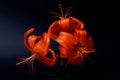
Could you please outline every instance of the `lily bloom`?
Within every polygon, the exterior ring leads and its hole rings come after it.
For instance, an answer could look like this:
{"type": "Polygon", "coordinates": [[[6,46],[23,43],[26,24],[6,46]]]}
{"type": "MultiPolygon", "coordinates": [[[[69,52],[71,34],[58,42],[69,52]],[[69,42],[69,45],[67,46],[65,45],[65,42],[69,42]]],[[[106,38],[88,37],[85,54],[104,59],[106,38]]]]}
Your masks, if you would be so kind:
{"type": "Polygon", "coordinates": [[[52,39],[56,41],[57,38],[59,34],[59,32],[63,31],[66,32],[73,34],[74,34],[74,32],[77,28],[79,30],[84,28],[84,26],[83,22],[78,19],[77,19],[73,17],[66,17],[72,13],[70,12],[69,12],[71,8],[71,6],[64,14],[63,11],[63,6],[62,8],[61,4],[59,4],[59,8],[61,12],[61,14],[60,14],[56,12],[51,12],[49,13],[57,15],[55,16],[51,16],[54,18],[60,18],[60,20],[54,21],[50,26],[48,30],[48,33],[52,39]]]}
{"type": "Polygon", "coordinates": [[[26,47],[31,54],[31,56],[25,59],[26,58],[21,58],[19,59],[23,60],[15,65],[19,65],[25,63],[27,63],[30,67],[31,65],[32,70],[32,74],[34,69],[33,68],[33,61],[36,59],[43,64],[47,66],[54,66],[56,62],[57,58],[54,51],[53,50],[49,48],[50,44],[50,39],[47,33],[45,31],[42,36],[32,35],[28,36],[30,37],[27,36],[35,30],[36,29],[32,28],[30,29],[24,33],[24,43],[26,47]],[[48,52],[51,56],[52,54],[52,57],[47,57],[48,52]],[[28,39],[26,38],[28,37],[28,39]]]}
{"type": "Polygon", "coordinates": [[[87,32],[84,30],[76,30],[73,36],[72,34],[65,32],[60,32],[60,34],[57,39],[57,41],[60,45],[59,49],[60,51],[60,57],[63,58],[67,58],[67,63],[69,64],[73,64],[78,65],[83,63],[83,59],[86,58],[90,59],[88,56],[89,53],[95,52],[94,45],[93,47],[92,37],[87,37],[87,32]]]}

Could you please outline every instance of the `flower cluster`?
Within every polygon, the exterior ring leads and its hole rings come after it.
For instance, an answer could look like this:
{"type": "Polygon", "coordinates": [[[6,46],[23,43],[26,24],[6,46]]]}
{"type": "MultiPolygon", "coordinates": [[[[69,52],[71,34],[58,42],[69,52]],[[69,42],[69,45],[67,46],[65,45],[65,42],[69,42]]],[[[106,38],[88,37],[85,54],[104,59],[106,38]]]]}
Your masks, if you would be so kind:
{"type": "Polygon", "coordinates": [[[21,61],[16,64],[17,65],[21,64],[26,63],[30,66],[32,67],[32,73],[34,72],[33,65],[33,61],[36,59],[41,63],[47,66],[54,66],[56,63],[58,58],[58,54],[55,53],[54,50],[50,49],[50,38],[57,42],[59,45],[60,58],[62,59],[66,59],[67,60],[67,64],[71,64],[78,65],[83,63],[84,58],[88,58],[89,53],[95,52],[95,50],[93,44],[92,37],[88,37],[87,35],[87,31],[85,30],[84,29],[84,23],[79,20],[73,17],[69,17],[65,18],[70,14],[69,11],[71,9],[68,9],[63,15],[63,9],[60,4],[59,6],[62,15],[59,14],[55,12],[51,12],[52,14],[56,14],[58,16],[53,16],[61,19],[52,23],[49,27],[48,31],[43,33],[43,35],[41,36],[35,35],[31,35],[31,34],[35,29],[36,28],[32,28],[25,32],[24,35],[24,43],[29,52],[30,52],[31,56],[25,59],[26,58],[21,58],[19,59],[23,61],[21,61]],[[48,57],[47,55],[49,54],[53,56],[52,57],[48,57]]]}

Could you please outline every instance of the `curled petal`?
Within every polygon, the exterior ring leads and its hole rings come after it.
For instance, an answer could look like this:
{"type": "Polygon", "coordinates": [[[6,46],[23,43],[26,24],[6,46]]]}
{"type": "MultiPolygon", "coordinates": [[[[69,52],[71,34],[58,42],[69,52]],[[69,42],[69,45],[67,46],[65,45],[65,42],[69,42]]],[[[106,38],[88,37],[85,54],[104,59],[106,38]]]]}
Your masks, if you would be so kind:
{"type": "Polygon", "coordinates": [[[35,35],[31,35],[28,39],[28,43],[31,48],[34,48],[36,40],[37,40],[37,36],[35,35]]]}
{"type": "Polygon", "coordinates": [[[54,51],[51,49],[49,49],[49,52],[52,56],[52,58],[46,57],[40,57],[39,60],[40,62],[47,66],[54,66],[56,64],[57,60],[57,56],[56,56],[54,51]]]}
{"type": "Polygon", "coordinates": [[[61,31],[67,31],[65,32],[69,31],[70,27],[69,26],[69,19],[67,18],[65,18],[58,21],[59,28],[60,26],[61,31]]]}
{"type": "Polygon", "coordinates": [[[30,29],[24,33],[24,44],[26,47],[30,52],[31,54],[32,52],[32,51],[31,47],[29,47],[26,40],[28,35],[34,31],[35,29],[36,28],[32,28],[30,29]]]}
{"type": "MultiPolygon", "coordinates": [[[[73,20],[69,22],[75,21],[77,24],[76,26],[75,24],[75,29],[79,30],[84,28],[84,26],[83,22],[73,17],[68,17],[71,19],[69,20],[73,20]]],[[[72,26],[73,26],[73,25],[72,24],[72,26]]]]}
{"type": "Polygon", "coordinates": [[[37,53],[42,57],[43,57],[47,55],[50,43],[50,39],[48,34],[46,33],[44,33],[40,40],[36,43],[34,48],[33,51],[37,53]]]}
{"type": "Polygon", "coordinates": [[[56,41],[56,40],[58,36],[57,35],[59,34],[60,28],[56,20],[55,22],[53,22],[50,26],[48,30],[48,33],[51,38],[56,41]]]}

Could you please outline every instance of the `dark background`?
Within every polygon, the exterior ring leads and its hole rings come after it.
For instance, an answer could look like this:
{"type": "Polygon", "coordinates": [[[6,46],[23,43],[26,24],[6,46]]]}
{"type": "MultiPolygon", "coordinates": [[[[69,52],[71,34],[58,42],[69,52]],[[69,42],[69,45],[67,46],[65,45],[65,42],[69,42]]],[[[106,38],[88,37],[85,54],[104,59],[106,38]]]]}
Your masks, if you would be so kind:
{"type": "MultiPolygon", "coordinates": [[[[120,80],[120,71],[119,66],[120,68],[119,51],[119,20],[119,7],[117,3],[118,2],[114,2],[94,1],[95,2],[90,1],[70,0],[38,0],[40,1],[32,0],[33,1],[27,0],[6,0],[2,1],[2,0],[0,2],[0,76],[1,80],[9,80],[7,79],[14,80],[54,80],[52,76],[46,76],[49,74],[57,74],[61,72],[61,68],[59,67],[59,63],[54,67],[53,68],[47,67],[43,65],[36,61],[35,62],[34,66],[36,70],[34,75],[28,75],[28,71],[27,66],[17,66],[15,65],[18,57],[29,57],[30,55],[28,51],[25,47],[23,41],[23,36],[24,32],[32,27],[36,27],[36,34],[42,35],[42,33],[48,29],[49,25],[57,19],[52,19],[50,14],[49,13],[50,11],[54,11],[59,12],[58,7],[58,3],[61,3],[64,8],[66,9],[71,6],[73,7],[71,16],[72,16],[80,20],[85,24],[85,28],[88,32],[89,35],[93,37],[94,47],[95,45],[96,50],[96,54],[91,54],[90,57],[96,62],[94,63],[93,63],[86,59],[84,62],[84,70],[83,68],[82,70],[80,66],[70,66],[71,79],[78,80],[120,80]]],[[[52,40],[51,44],[51,48],[52,48],[57,52],[58,52],[56,42],[55,44],[52,40]]]]}

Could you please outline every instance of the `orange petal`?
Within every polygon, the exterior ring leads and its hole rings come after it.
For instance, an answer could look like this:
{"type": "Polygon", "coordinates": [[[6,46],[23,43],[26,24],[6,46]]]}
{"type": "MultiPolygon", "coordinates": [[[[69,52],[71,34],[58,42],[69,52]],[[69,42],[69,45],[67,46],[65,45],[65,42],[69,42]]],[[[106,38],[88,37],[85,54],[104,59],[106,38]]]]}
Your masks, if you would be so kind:
{"type": "Polygon", "coordinates": [[[93,51],[94,50],[94,46],[92,41],[92,37],[88,37],[86,41],[85,50],[88,51],[93,51]]]}
{"type": "Polygon", "coordinates": [[[77,24],[75,28],[77,28],[77,31],[79,29],[83,29],[84,27],[83,21],[82,23],[80,20],[79,20],[73,17],[68,17],[71,19],[77,22],[77,24]]]}
{"type": "Polygon", "coordinates": [[[70,29],[69,24],[69,18],[64,18],[60,20],[59,19],[58,23],[61,30],[62,31],[69,31],[69,27],[70,29]]]}
{"type": "Polygon", "coordinates": [[[57,57],[55,56],[55,52],[51,49],[49,49],[49,52],[52,56],[52,58],[46,57],[40,57],[39,61],[45,65],[48,66],[54,66],[55,65],[57,61],[57,57]]]}
{"type": "Polygon", "coordinates": [[[63,47],[67,49],[73,49],[75,44],[77,43],[73,35],[66,32],[60,32],[60,34],[57,40],[58,43],[63,47]]]}
{"type": "Polygon", "coordinates": [[[84,44],[86,40],[87,36],[87,31],[85,30],[76,30],[74,35],[76,38],[80,43],[80,44],[84,44]]]}
{"type": "Polygon", "coordinates": [[[59,48],[60,52],[60,57],[63,58],[70,58],[76,56],[76,54],[75,49],[67,49],[63,47],[60,46],[59,48]]]}
{"type": "Polygon", "coordinates": [[[37,39],[37,36],[35,35],[31,35],[30,37],[29,35],[28,42],[29,45],[32,49],[34,47],[36,39],[37,39]]]}
{"type": "Polygon", "coordinates": [[[57,38],[60,30],[60,28],[57,21],[56,21],[54,22],[50,25],[50,26],[48,30],[48,33],[51,38],[56,41],[57,38]]]}
{"type": "Polygon", "coordinates": [[[68,55],[68,52],[65,48],[61,47],[59,47],[60,53],[60,58],[67,58],[68,57],[67,53],[68,55]]]}
{"type": "Polygon", "coordinates": [[[50,39],[47,33],[44,33],[40,40],[36,43],[34,49],[33,48],[34,52],[39,53],[40,56],[43,57],[47,55],[50,43],[50,39]]]}
{"type": "Polygon", "coordinates": [[[35,30],[35,28],[32,28],[30,29],[24,33],[24,44],[28,50],[32,53],[32,49],[28,46],[27,41],[26,43],[27,36],[35,30]]]}
{"type": "Polygon", "coordinates": [[[76,56],[72,57],[73,58],[68,58],[67,64],[68,63],[69,64],[73,64],[78,65],[83,63],[83,55],[81,53],[77,53],[76,56]]]}

